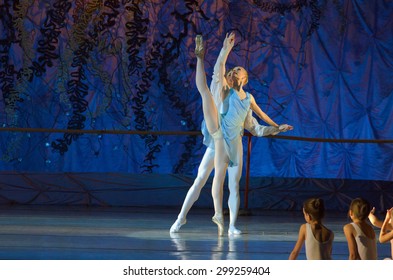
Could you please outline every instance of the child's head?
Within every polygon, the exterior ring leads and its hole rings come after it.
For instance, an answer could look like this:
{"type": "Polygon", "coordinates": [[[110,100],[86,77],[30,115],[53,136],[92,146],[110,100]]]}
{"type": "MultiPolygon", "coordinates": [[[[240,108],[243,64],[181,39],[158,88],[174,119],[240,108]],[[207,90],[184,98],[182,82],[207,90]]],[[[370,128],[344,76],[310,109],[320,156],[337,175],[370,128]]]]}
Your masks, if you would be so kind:
{"type": "Polygon", "coordinates": [[[306,200],[303,204],[303,211],[307,222],[308,222],[306,216],[308,215],[311,221],[320,221],[323,219],[325,212],[324,203],[323,199],[317,198],[311,198],[306,200]]]}
{"type": "Polygon", "coordinates": [[[369,202],[366,200],[362,198],[357,198],[353,200],[352,199],[349,210],[349,215],[351,218],[351,219],[355,218],[361,220],[366,220],[371,210],[371,206],[369,202]]]}

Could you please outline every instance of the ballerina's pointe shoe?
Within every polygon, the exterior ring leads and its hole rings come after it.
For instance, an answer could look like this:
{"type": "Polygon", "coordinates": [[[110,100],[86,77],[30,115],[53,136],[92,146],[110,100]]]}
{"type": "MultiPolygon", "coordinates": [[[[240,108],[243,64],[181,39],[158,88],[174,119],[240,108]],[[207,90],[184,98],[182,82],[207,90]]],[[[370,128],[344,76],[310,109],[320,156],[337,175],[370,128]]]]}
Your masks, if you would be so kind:
{"type": "Polygon", "coordinates": [[[170,233],[175,233],[179,232],[180,229],[182,225],[186,224],[186,219],[183,220],[177,219],[171,227],[170,229],[170,233]]]}
{"type": "Polygon", "coordinates": [[[219,236],[223,236],[224,234],[224,224],[222,218],[221,218],[214,216],[213,215],[212,220],[218,227],[218,234],[219,236]]]}
{"type": "Polygon", "coordinates": [[[228,230],[228,235],[241,235],[242,233],[240,230],[234,227],[230,227],[228,230]]]}
{"type": "Polygon", "coordinates": [[[196,46],[195,47],[195,55],[199,58],[203,59],[204,55],[204,52],[203,39],[201,35],[197,35],[195,39],[196,46]]]}

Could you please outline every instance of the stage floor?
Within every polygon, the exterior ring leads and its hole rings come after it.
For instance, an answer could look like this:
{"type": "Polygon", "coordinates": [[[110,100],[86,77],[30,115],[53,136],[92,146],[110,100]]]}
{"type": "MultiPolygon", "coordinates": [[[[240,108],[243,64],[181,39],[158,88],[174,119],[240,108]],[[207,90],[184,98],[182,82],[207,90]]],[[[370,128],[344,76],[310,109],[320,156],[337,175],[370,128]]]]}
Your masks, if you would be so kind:
{"type": "MultiPolygon", "coordinates": [[[[300,224],[304,222],[302,213],[286,211],[264,211],[252,210],[250,215],[239,215],[237,227],[245,233],[237,237],[217,237],[217,226],[211,222],[212,209],[191,209],[186,223],[177,234],[170,234],[169,229],[176,218],[179,208],[107,207],[48,206],[0,206],[0,259],[7,260],[197,260],[286,260],[295,244],[300,224]]],[[[343,225],[349,221],[345,213],[328,213],[324,223],[336,233],[333,248],[333,258],[339,260],[348,259],[347,245],[342,230],[343,225]]],[[[390,243],[382,244],[378,243],[378,259],[390,258],[390,243]]],[[[304,247],[298,259],[305,259],[304,247]]],[[[226,215],[226,226],[229,219],[226,215]]]]}

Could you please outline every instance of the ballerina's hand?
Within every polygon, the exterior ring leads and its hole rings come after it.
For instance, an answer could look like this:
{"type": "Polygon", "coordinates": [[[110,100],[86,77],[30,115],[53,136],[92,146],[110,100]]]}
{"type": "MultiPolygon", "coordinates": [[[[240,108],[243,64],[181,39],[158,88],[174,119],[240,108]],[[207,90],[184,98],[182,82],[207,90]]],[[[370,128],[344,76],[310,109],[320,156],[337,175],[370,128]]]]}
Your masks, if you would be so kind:
{"type": "Polygon", "coordinates": [[[224,41],[224,48],[228,50],[231,50],[233,48],[235,39],[235,33],[233,32],[232,31],[229,35],[227,32],[226,37],[224,41]]]}
{"type": "Polygon", "coordinates": [[[195,55],[199,58],[203,59],[204,55],[203,37],[201,35],[197,35],[195,38],[195,55]]]}

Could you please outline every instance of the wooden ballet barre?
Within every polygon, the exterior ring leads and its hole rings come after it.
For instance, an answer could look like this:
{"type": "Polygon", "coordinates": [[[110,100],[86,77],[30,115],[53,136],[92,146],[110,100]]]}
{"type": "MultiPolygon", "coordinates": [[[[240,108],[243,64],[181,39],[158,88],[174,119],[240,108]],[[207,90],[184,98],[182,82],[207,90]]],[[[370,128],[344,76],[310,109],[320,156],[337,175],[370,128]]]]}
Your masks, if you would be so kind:
{"type": "Polygon", "coordinates": [[[294,136],[272,135],[268,135],[270,136],[265,136],[263,137],[270,138],[300,141],[316,142],[337,143],[374,143],[378,144],[383,143],[393,143],[393,139],[344,139],[324,138],[318,138],[302,137],[294,136]]]}
{"type": "MultiPolygon", "coordinates": [[[[142,135],[202,135],[201,131],[154,131],[132,130],[95,130],[67,129],[45,128],[32,128],[10,127],[0,127],[0,131],[19,132],[56,133],[84,134],[119,134],[142,135]]],[[[295,136],[273,135],[265,136],[263,138],[281,139],[285,140],[304,141],[312,142],[341,143],[375,143],[379,144],[384,143],[393,143],[393,139],[345,139],[323,138],[319,138],[303,137],[295,136]]],[[[245,132],[243,136],[252,136],[249,132],[245,132]]]]}
{"type": "Polygon", "coordinates": [[[69,129],[35,128],[28,128],[6,127],[0,127],[0,131],[21,132],[30,132],[45,133],[43,132],[52,133],[58,133],[81,134],[113,134],[144,135],[202,135],[201,131],[153,131],[131,130],[93,130],[73,129],[69,129]]]}
{"type": "MultiPolygon", "coordinates": [[[[140,135],[191,135],[200,136],[203,134],[199,131],[152,131],[130,130],[84,130],[76,129],[32,128],[8,127],[0,127],[0,131],[17,132],[58,133],[81,134],[96,134],[100,135],[105,134],[117,134],[140,135]]],[[[393,139],[337,139],[317,138],[313,138],[294,136],[271,135],[263,137],[267,138],[300,141],[333,143],[372,143],[376,144],[393,143],[393,139]]],[[[249,177],[250,167],[250,161],[252,145],[252,140],[253,135],[246,131],[244,134],[248,139],[247,148],[246,172],[244,196],[244,207],[246,211],[248,208],[249,177]]]]}

